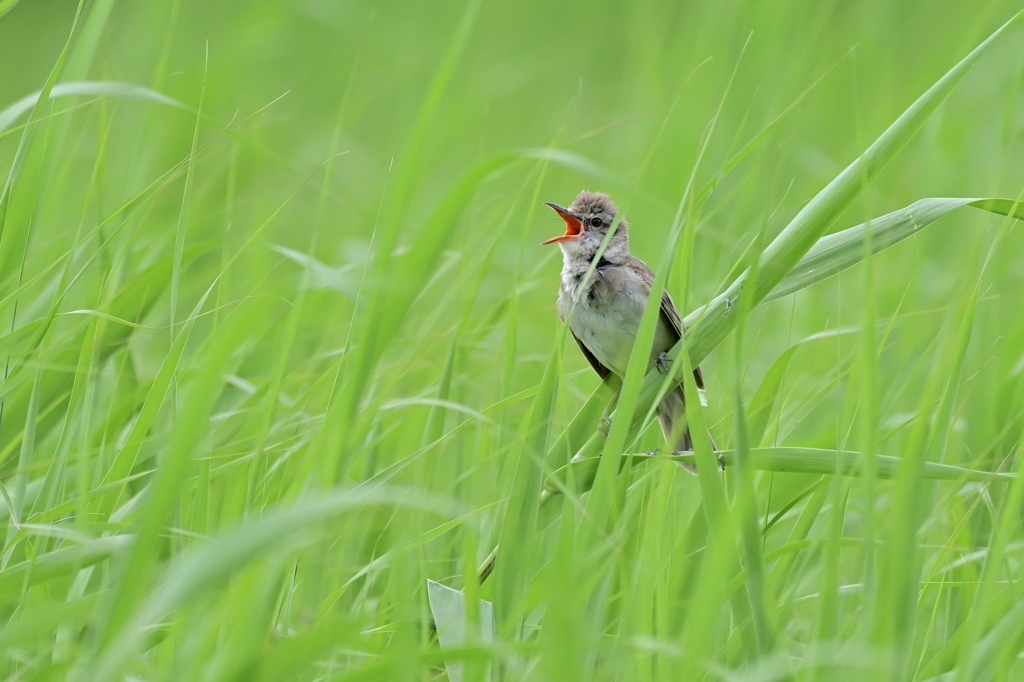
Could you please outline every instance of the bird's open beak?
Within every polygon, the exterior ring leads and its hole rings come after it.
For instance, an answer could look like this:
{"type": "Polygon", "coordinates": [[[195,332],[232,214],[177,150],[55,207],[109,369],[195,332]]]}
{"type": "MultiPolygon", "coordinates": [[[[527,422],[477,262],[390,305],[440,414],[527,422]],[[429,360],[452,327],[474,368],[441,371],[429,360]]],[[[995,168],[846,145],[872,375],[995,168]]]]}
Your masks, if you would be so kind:
{"type": "Polygon", "coordinates": [[[545,204],[554,210],[562,217],[566,224],[566,234],[555,237],[543,242],[542,245],[545,245],[578,237],[583,233],[583,224],[581,220],[568,211],[568,209],[556,204],[549,202],[545,204]]]}

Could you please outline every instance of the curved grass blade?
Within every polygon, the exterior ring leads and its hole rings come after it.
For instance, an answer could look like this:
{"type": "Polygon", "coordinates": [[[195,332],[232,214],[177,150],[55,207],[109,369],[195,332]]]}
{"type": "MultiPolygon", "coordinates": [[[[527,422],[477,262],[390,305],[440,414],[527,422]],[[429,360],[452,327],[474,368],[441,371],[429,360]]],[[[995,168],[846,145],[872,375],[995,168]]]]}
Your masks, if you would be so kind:
{"type": "Polygon", "coordinates": [[[104,561],[131,546],[132,538],[126,535],[92,539],[77,543],[68,541],[67,546],[45,553],[38,557],[6,567],[0,575],[0,604],[20,600],[24,587],[42,583],[53,578],[64,576],[73,568],[77,570],[104,561]]]}
{"type": "MultiPolygon", "coordinates": [[[[79,81],[54,85],[48,94],[48,99],[79,96],[104,97],[124,97],[144,100],[149,102],[167,105],[187,110],[189,107],[183,103],[148,87],[126,82],[108,81],[79,81]]],[[[36,106],[45,91],[41,90],[25,96],[0,111],[0,138],[9,131],[17,120],[36,106]]]]}
{"type": "Polygon", "coordinates": [[[821,238],[785,277],[765,298],[765,302],[775,300],[822,281],[857,264],[864,259],[864,233],[870,233],[872,256],[917,233],[946,214],[963,206],[970,206],[1024,221],[1024,205],[1009,199],[971,198],[927,198],[876,219],[821,238]]]}

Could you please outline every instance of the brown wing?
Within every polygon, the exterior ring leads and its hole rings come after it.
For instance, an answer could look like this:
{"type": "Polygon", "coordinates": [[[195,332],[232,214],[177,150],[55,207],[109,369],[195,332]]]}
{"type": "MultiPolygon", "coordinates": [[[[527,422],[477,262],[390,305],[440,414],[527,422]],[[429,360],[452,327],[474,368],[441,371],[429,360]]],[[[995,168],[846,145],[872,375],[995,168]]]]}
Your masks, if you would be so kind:
{"type": "MultiPolygon", "coordinates": [[[[662,317],[665,321],[675,332],[677,338],[681,340],[683,332],[683,324],[679,313],[670,295],[667,290],[663,290],[660,311],[662,317]]],[[[699,366],[694,368],[694,372],[695,382],[698,388],[704,389],[704,383],[702,373],[699,366]]],[[[654,274],[643,262],[636,258],[637,267],[643,271],[649,277],[648,281],[653,282],[654,278],[654,274]]]]}
{"type": "Polygon", "coordinates": [[[581,350],[584,356],[588,361],[592,367],[602,380],[609,376],[610,370],[602,364],[576,335],[569,330],[581,350]]]}
{"type": "MultiPolygon", "coordinates": [[[[682,322],[678,311],[671,297],[667,291],[663,291],[661,306],[661,313],[662,317],[675,331],[677,335],[681,339],[682,331],[682,322]]],[[[695,380],[697,387],[703,389],[704,385],[703,377],[700,367],[696,366],[693,371],[695,380]]]]}

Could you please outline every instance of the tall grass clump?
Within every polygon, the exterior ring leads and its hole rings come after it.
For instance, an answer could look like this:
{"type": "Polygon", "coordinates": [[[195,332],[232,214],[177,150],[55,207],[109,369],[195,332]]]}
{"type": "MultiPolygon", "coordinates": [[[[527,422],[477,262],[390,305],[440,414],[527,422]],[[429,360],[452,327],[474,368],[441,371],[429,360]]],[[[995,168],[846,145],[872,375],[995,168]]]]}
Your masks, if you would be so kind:
{"type": "Polygon", "coordinates": [[[1022,677],[1020,436],[1024,427],[1024,325],[1020,320],[1024,155],[1024,72],[1019,7],[878,3],[813,7],[788,3],[618,5],[330,3],[81,2],[0,4],[0,207],[0,513],[5,525],[0,567],[0,662],[5,679],[527,680],[830,679],[1001,680],[1022,677]],[[597,381],[553,312],[559,258],[536,244],[553,229],[542,202],[566,201],[582,187],[610,192],[629,217],[634,249],[687,314],[687,336],[672,352],[669,376],[642,367],[656,316],[647,315],[625,380],[597,381]],[[648,429],[658,397],[683,380],[693,434],[712,433],[689,453],[663,453],[659,429],[648,429]],[[711,402],[701,410],[690,370],[701,363],[711,402]],[[670,460],[696,462],[694,478],[670,460]]]}

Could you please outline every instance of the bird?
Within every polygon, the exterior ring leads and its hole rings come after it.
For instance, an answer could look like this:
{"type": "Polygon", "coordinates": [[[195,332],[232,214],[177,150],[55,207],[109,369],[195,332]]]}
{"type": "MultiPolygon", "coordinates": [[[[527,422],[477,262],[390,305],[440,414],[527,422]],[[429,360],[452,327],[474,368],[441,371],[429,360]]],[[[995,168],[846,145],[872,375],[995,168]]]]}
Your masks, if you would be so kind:
{"type": "MultiPolygon", "coordinates": [[[[555,203],[545,203],[566,222],[565,234],[546,240],[543,245],[558,243],[564,256],[557,306],[558,316],[564,324],[567,318],[570,331],[587,361],[602,380],[610,374],[624,377],[643,313],[650,295],[654,274],[648,266],[630,252],[627,221],[620,217],[616,224],[618,209],[607,194],[583,190],[568,208],[555,203]],[[615,230],[601,256],[597,258],[600,245],[614,224],[615,230]],[[585,276],[593,263],[594,270],[590,277],[585,276]]],[[[684,331],[680,315],[668,291],[663,291],[648,366],[664,369],[666,353],[681,339],[684,331]]],[[[688,426],[673,434],[675,424],[685,417],[685,402],[682,384],[674,387],[662,400],[657,409],[658,420],[667,443],[673,452],[693,450],[693,442],[688,426]]],[[[693,371],[702,404],[706,405],[703,374],[698,366],[693,371]]]]}

